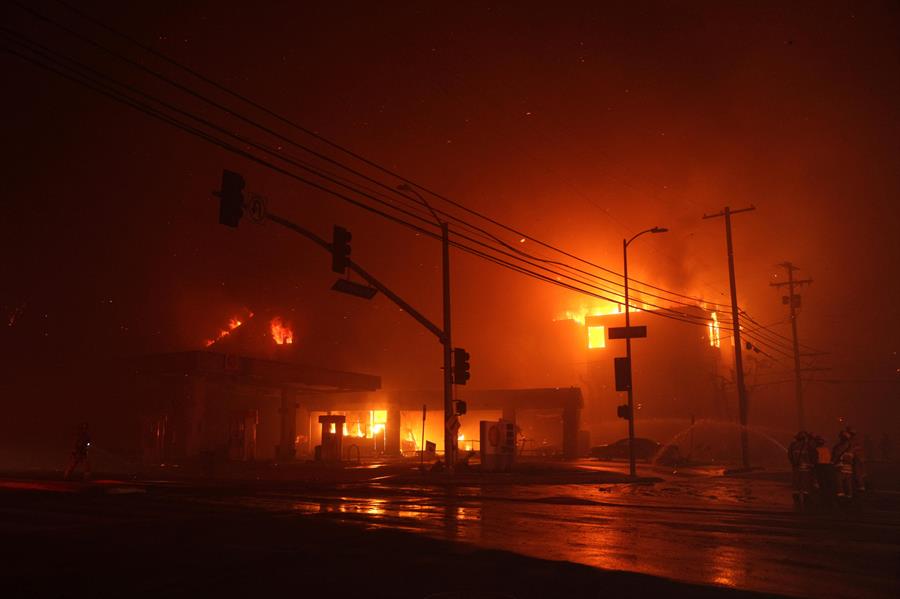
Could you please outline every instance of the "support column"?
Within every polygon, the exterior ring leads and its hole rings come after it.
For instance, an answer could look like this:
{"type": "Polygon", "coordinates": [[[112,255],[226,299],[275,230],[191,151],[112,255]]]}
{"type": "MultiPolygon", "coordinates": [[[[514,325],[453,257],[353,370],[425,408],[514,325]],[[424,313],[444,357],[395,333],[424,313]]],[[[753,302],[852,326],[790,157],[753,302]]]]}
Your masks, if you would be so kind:
{"type": "Polygon", "coordinates": [[[386,434],[386,438],[385,455],[398,456],[401,454],[401,416],[399,406],[395,405],[391,406],[389,405],[387,411],[386,434]]]}
{"type": "Polygon", "coordinates": [[[311,438],[311,416],[308,404],[298,404],[297,419],[297,434],[300,438],[300,446],[296,448],[296,455],[305,456],[310,456],[312,453],[311,438]]]}
{"type": "Polygon", "coordinates": [[[280,461],[291,461],[295,459],[296,455],[296,448],[295,444],[296,436],[296,420],[297,404],[295,398],[295,394],[290,388],[283,388],[281,391],[281,405],[279,411],[281,419],[280,438],[276,458],[280,461]]]}
{"type": "Polygon", "coordinates": [[[180,430],[180,446],[176,450],[182,457],[190,457],[198,455],[204,448],[201,441],[205,423],[206,381],[203,377],[191,376],[183,383],[180,400],[181,413],[179,426],[180,430]]]}
{"type": "Polygon", "coordinates": [[[578,456],[578,434],[580,429],[581,409],[576,407],[569,406],[563,409],[563,450],[565,459],[576,459],[578,456]]]}

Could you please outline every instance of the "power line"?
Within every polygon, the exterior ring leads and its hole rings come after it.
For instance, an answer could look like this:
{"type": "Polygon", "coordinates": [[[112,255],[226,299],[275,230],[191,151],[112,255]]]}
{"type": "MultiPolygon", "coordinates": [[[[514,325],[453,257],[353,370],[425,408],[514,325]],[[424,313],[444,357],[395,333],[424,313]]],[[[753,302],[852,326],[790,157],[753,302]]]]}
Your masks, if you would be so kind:
{"type": "MultiPolygon", "coordinates": [[[[347,196],[290,172],[268,161],[243,150],[195,127],[188,126],[181,122],[144,103],[139,102],[105,86],[81,73],[74,77],[59,70],[16,52],[11,52],[16,55],[84,85],[113,99],[119,101],[166,122],[216,145],[280,172],[306,184],[346,200],[358,206],[428,235],[436,237],[433,233],[413,224],[352,199],[347,196]]],[[[463,244],[455,243],[457,247],[484,257],[488,257],[492,261],[512,269],[577,292],[613,302],[617,300],[596,293],[590,292],[571,284],[566,284],[545,275],[541,275],[528,270],[471,248],[463,244]]],[[[274,155],[284,160],[284,157],[272,152],[270,148],[256,144],[250,140],[236,135],[198,117],[133,88],[103,74],[104,78],[153,100],[170,109],[185,115],[233,137],[245,143],[249,143],[274,155]]],[[[661,312],[649,311],[653,314],[695,324],[706,326],[706,322],[700,323],[681,317],[702,318],[684,313],[676,313],[672,315],[661,312]]],[[[563,276],[582,284],[586,283],[544,267],[540,267],[558,276],[563,276]]],[[[45,56],[45,59],[53,61],[62,68],[66,68],[51,57],[45,56]]],[[[501,251],[500,252],[519,260],[523,259],[501,251]]],[[[460,235],[465,239],[476,241],[464,235],[460,235]]],[[[487,247],[492,251],[500,251],[495,248],[487,247]]],[[[83,67],[97,73],[97,71],[81,65],[83,67]]],[[[672,310],[656,306],[663,310],[672,310]]],[[[68,60],[80,65],[77,61],[68,60]]],[[[389,206],[397,211],[397,207],[389,206]]],[[[407,211],[399,210],[409,215],[407,211]]],[[[528,263],[534,266],[541,266],[528,263]]]]}
{"type": "MultiPolygon", "coordinates": [[[[398,179],[452,205],[516,235],[533,241],[542,246],[585,264],[620,277],[620,273],[579,257],[553,245],[515,229],[411,180],[333,141],[241,94],[223,85],[161,52],[114,28],[63,0],[56,0],[56,2],[85,20],[115,35],[225,93],[302,132],[360,161],[369,166],[398,179]]],[[[722,308],[729,308],[729,305],[711,301],[672,291],[637,280],[631,280],[635,284],[678,297],[722,308]]],[[[17,6],[50,22],[50,19],[13,0],[17,6]]],[[[352,171],[349,167],[329,158],[321,158],[352,171]]],[[[379,182],[371,180],[377,184],[383,185],[379,182]]]]}
{"type": "MultiPolygon", "coordinates": [[[[192,119],[214,130],[234,138],[243,143],[264,151],[288,163],[301,168],[332,183],[336,183],[353,192],[357,193],[397,211],[431,225],[430,221],[422,216],[394,206],[370,193],[361,192],[355,185],[359,184],[355,182],[349,183],[345,178],[336,178],[328,174],[324,174],[307,163],[300,162],[284,155],[274,148],[264,145],[225,129],[208,120],[197,116],[149,94],[137,89],[133,86],[123,83],[79,62],[67,57],[62,57],[62,59],[77,66],[130,91],[155,102],[170,110],[192,119]]],[[[493,248],[468,236],[458,233],[453,233],[467,240],[483,246],[491,250],[522,261],[533,267],[541,268],[559,277],[565,278],[596,289],[621,296],[623,294],[615,290],[594,285],[582,279],[577,279],[573,277],[545,267],[507,252],[493,248]]],[[[102,49],[106,52],[162,79],[167,82],[172,83],[168,78],[130,60],[93,42],[92,44],[102,49]]],[[[663,310],[668,310],[683,318],[702,320],[706,323],[703,317],[697,316],[648,302],[643,300],[643,305],[663,310]]],[[[42,49],[46,52],[53,53],[50,49],[21,35],[8,29],[4,29],[7,33],[24,39],[29,43],[42,49]]],[[[533,257],[491,236],[494,239],[517,254],[530,257],[534,260],[542,260],[533,257]]],[[[589,276],[596,276],[591,273],[578,269],[574,269],[570,266],[556,261],[544,261],[583,273],[589,276]]],[[[603,296],[607,301],[622,303],[617,300],[603,296]]],[[[174,84],[180,89],[184,89],[182,85],[174,84]]],[[[204,98],[201,94],[193,94],[199,97],[204,98]]],[[[600,278],[611,283],[615,282],[600,278]]],[[[250,119],[244,119],[251,123],[250,119]]],[[[212,104],[219,107],[217,103],[212,104]]],[[[36,52],[32,47],[32,52],[36,52]]]]}
{"type": "MultiPolygon", "coordinates": [[[[323,160],[340,167],[394,194],[407,198],[390,186],[289,138],[198,92],[169,78],[154,70],[104,46],[96,41],[83,35],[32,9],[14,1],[15,4],[36,18],[54,25],[77,39],[94,47],[109,55],[159,79],[181,91],[189,94],[233,116],[323,160]]],[[[377,202],[424,222],[429,222],[421,216],[389,205],[388,200],[376,198],[371,189],[367,194],[350,185],[360,185],[356,182],[350,183],[344,178],[302,161],[285,156],[279,149],[255,143],[250,140],[177,108],[158,99],[153,99],[169,108],[216,129],[245,143],[250,144],[283,160],[316,175],[367,197],[377,202]]],[[[138,42],[129,36],[101,23],[63,2],[58,2],[97,25],[127,39],[131,43],[185,70],[194,76],[274,116],[279,116],[256,103],[218,84],[187,67],[138,42]]],[[[616,286],[623,286],[611,280],[558,261],[544,259],[522,251],[481,228],[444,211],[437,210],[442,214],[466,226],[485,235],[509,250],[532,260],[553,264],[616,286]]],[[[282,120],[315,137],[385,172],[402,180],[406,179],[326,139],[291,121],[278,117],[282,120]]],[[[704,309],[703,307],[660,296],[641,289],[640,294],[688,307],[704,309]]],[[[483,218],[484,216],[446,198],[438,196],[483,218]]],[[[675,310],[645,301],[646,305],[663,310],[675,310]]],[[[621,296],[624,294],[608,288],[598,287],[596,288],[621,296]]],[[[619,275],[612,270],[590,263],[594,267],[619,275]]],[[[684,317],[698,318],[684,312],[675,312],[684,317]]],[[[419,187],[434,196],[435,192],[419,187]]],[[[490,220],[495,224],[510,229],[496,221],[490,220]]],[[[560,273],[554,273],[560,276],[571,278],[560,273]]],[[[673,293],[654,287],[666,293],[673,293]]],[[[138,91],[143,97],[148,95],[138,91]]],[[[582,280],[583,284],[591,285],[582,280]]]]}

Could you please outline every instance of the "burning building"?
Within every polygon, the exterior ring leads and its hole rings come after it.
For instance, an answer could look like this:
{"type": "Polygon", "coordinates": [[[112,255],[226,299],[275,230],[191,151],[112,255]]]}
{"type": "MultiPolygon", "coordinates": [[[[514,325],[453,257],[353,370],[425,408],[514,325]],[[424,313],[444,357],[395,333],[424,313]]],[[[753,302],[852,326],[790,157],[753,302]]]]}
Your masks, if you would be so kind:
{"type": "Polygon", "coordinates": [[[297,363],[290,350],[294,342],[294,334],[289,323],[279,317],[264,318],[250,314],[244,317],[236,317],[200,350],[146,356],[133,364],[134,385],[142,411],[142,452],[144,460],[151,463],[178,462],[209,454],[232,460],[293,459],[297,454],[309,452],[309,429],[297,424],[309,419],[314,404],[324,396],[339,393],[352,395],[369,394],[381,388],[380,376],[320,368],[297,363]]]}
{"type": "MultiPolygon", "coordinates": [[[[379,376],[308,366],[294,359],[295,332],[285,318],[248,314],[234,316],[215,336],[207,340],[204,349],[146,356],[134,364],[135,387],[142,410],[142,454],[147,463],[169,463],[195,460],[205,455],[233,461],[280,460],[328,457],[342,459],[378,455],[414,455],[425,449],[425,440],[434,442],[438,451],[443,451],[444,401],[439,391],[382,390],[379,376]]],[[[519,451],[526,453],[575,457],[586,452],[586,443],[580,435],[583,398],[578,387],[488,390],[458,389],[457,398],[469,405],[458,434],[461,451],[479,451],[479,422],[503,420],[517,423],[519,451]]]]}
{"type": "MultiPolygon", "coordinates": [[[[657,316],[649,310],[633,311],[630,316],[632,326],[647,326],[648,338],[632,340],[633,378],[636,422],[643,435],[667,438],[691,418],[728,419],[734,412],[724,391],[724,383],[732,378],[731,337],[722,334],[716,315],[697,309],[683,309],[693,322],[657,316]]],[[[583,309],[563,313],[556,320],[554,334],[567,349],[563,357],[568,363],[555,365],[570,372],[585,390],[585,424],[597,440],[611,441],[623,436],[624,424],[617,417],[617,406],[625,402],[625,392],[616,392],[614,358],[625,356],[625,341],[609,339],[609,329],[625,326],[625,315],[614,307],[610,310],[583,309]]]]}

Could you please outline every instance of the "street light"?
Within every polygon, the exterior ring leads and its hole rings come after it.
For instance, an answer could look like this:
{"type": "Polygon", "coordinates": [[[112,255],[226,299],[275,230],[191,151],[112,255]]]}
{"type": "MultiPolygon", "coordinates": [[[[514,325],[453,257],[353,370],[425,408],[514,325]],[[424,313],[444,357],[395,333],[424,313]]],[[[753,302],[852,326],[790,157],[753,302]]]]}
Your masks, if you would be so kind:
{"type": "MultiPolygon", "coordinates": [[[[632,369],[631,339],[630,334],[626,338],[626,358],[628,375],[627,380],[628,427],[629,445],[629,460],[630,474],[632,478],[636,477],[634,438],[634,417],[635,417],[633,396],[632,369]]],[[[630,326],[629,294],[627,248],[632,242],[645,233],[666,233],[668,228],[654,227],[635,234],[629,239],[623,239],[624,283],[625,324],[627,330],[630,326]]]]}

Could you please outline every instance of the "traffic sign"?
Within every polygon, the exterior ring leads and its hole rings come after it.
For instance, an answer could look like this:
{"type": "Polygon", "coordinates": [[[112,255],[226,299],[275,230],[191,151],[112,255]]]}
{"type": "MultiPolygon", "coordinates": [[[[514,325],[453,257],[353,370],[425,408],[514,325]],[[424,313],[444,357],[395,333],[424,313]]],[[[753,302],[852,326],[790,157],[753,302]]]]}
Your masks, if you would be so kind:
{"type": "Polygon", "coordinates": [[[647,337],[647,327],[642,325],[643,326],[615,327],[608,328],[608,339],[644,338],[647,337]]]}

